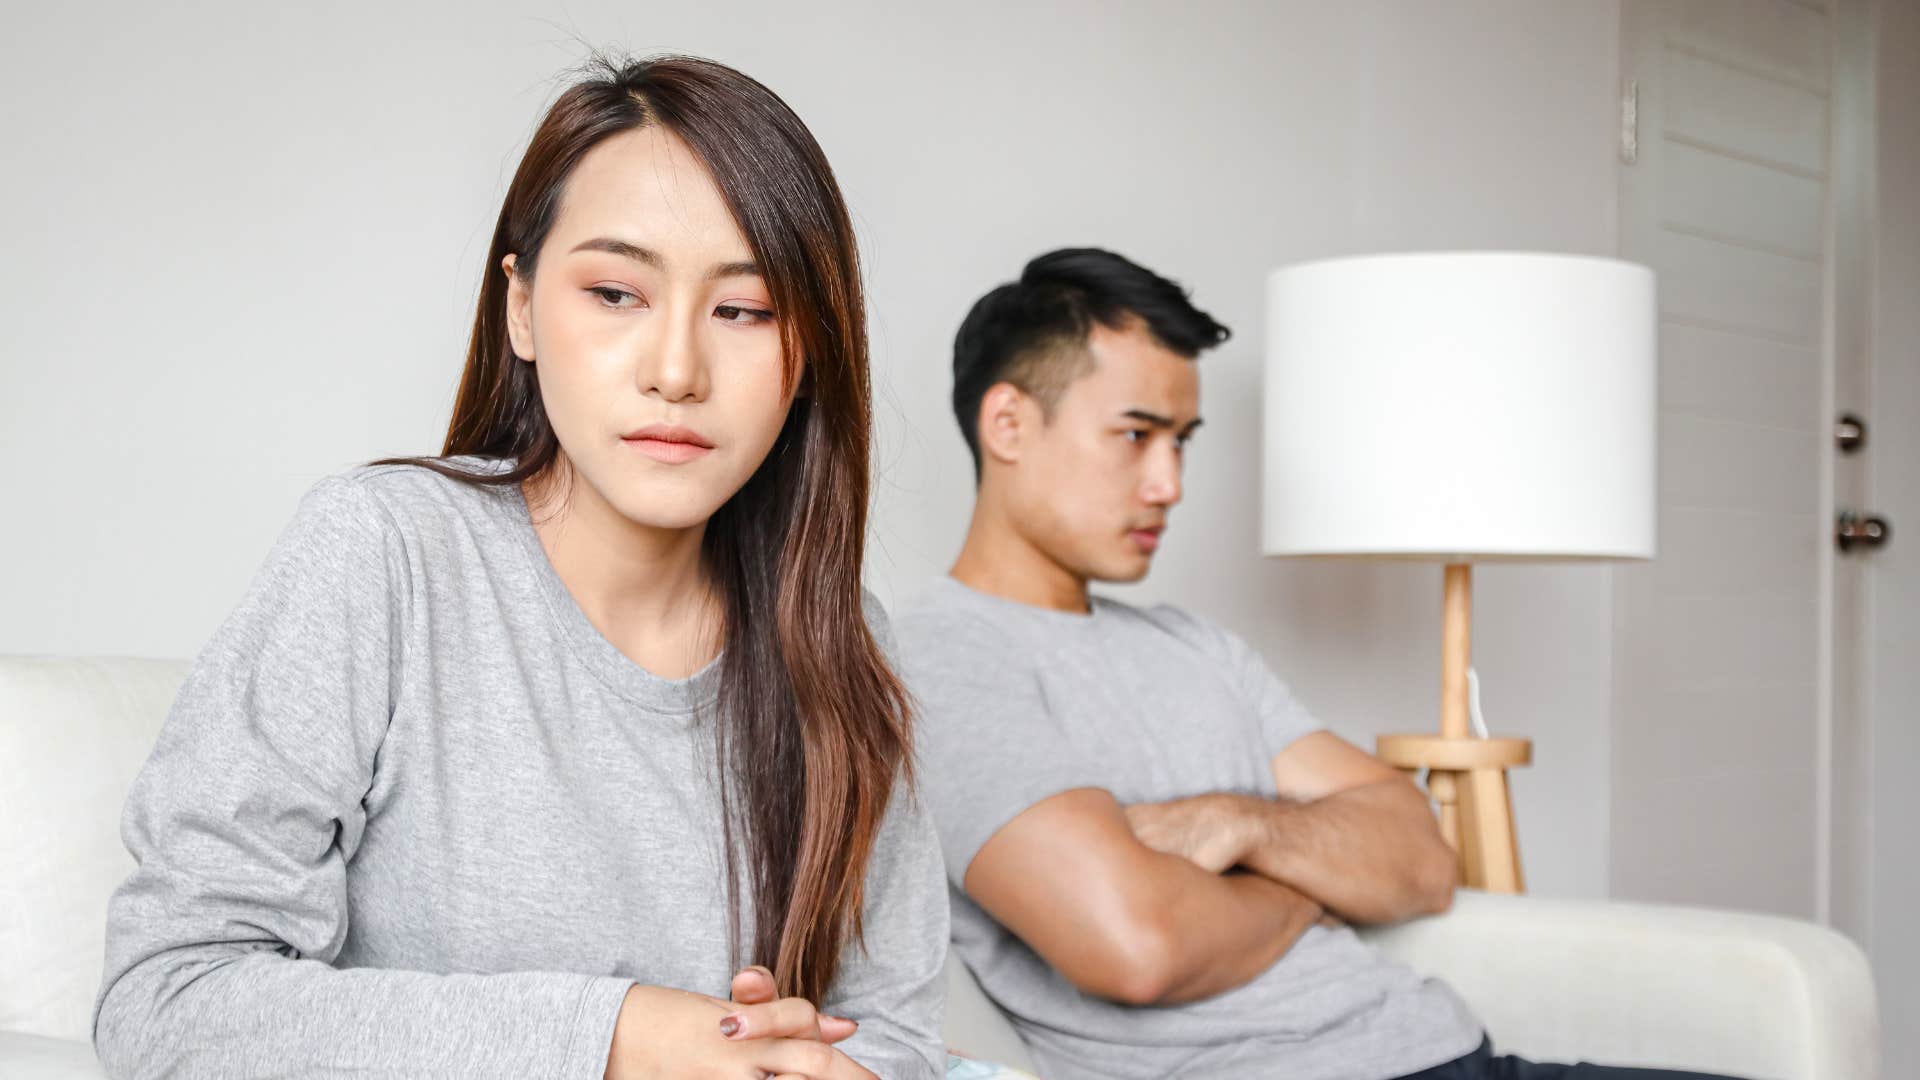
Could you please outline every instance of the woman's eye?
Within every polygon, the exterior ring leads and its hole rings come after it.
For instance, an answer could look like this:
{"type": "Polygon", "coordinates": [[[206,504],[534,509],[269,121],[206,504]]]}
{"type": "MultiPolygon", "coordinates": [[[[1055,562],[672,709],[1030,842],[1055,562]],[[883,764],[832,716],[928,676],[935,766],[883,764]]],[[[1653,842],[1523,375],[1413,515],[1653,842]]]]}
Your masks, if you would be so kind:
{"type": "Polygon", "coordinates": [[[1128,442],[1136,444],[1144,442],[1150,433],[1144,429],[1128,429],[1123,432],[1123,436],[1128,442]]]}
{"type": "Polygon", "coordinates": [[[639,297],[635,294],[615,287],[597,286],[586,290],[596,295],[605,306],[624,309],[639,306],[639,297]]]}
{"type": "Polygon", "coordinates": [[[772,321],[773,312],[763,309],[730,304],[717,306],[714,314],[723,321],[746,325],[758,324],[772,321]]]}

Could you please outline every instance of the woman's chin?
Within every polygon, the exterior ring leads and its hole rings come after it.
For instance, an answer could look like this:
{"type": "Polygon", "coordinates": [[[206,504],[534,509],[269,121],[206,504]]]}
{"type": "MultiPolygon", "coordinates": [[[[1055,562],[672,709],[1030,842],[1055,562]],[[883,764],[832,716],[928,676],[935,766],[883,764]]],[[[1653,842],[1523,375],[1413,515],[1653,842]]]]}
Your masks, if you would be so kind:
{"type": "Polygon", "coordinates": [[[613,468],[604,470],[608,475],[595,475],[602,470],[581,470],[601,501],[634,525],[653,530],[682,531],[703,526],[733,493],[733,489],[713,482],[714,478],[674,469],[664,476],[655,471],[661,467],[634,469],[631,463],[619,463],[613,468]]]}
{"type": "Polygon", "coordinates": [[[693,502],[664,498],[651,498],[644,494],[635,494],[614,502],[615,509],[634,525],[653,530],[668,531],[683,531],[703,527],[718,508],[718,503],[709,504],[705,501],[693,502]]]}

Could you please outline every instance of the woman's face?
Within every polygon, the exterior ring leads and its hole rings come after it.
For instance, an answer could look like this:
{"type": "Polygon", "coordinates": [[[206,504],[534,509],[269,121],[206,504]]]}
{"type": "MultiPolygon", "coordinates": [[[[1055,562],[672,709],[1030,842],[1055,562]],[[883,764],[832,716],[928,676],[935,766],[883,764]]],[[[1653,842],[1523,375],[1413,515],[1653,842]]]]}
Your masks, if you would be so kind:
{"type": "Polygon", "coordinates": [[[570,176],[530,284],[513,274],[513,255],[502,266],[512,280],[508,303],[510,339],[517,356],[535,364],[545,410],[577,479],[636,525],[679,530],[701,525],[750,478],[772,448],[792,402],[783,388],[785,357],[770,294],[743,236],[706,168],[683,141],[657,124],[609,137],[587,153],[570,176]]]}

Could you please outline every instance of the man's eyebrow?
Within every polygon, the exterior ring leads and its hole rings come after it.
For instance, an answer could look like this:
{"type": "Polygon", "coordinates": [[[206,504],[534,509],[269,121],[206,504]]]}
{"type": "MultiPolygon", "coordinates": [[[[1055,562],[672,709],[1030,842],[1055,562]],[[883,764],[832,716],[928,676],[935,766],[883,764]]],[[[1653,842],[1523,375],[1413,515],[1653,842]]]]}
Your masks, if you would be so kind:
{"type": "MultiPolygon", "coordinates": [[[[658,253],[634,242],[608,237],[596,237],[577,244],[569,253],[590,250],[600,251],[633,260],[657,269],[665,269],[666,260],[658,253]]],[[[742,276],[762,276],[758,264],[750,259],[717,264],[708,270],[706,277],[711,280],[742,276]]]]}
{"type": "Polygon", "coordinates": [[[1122,417],[1142,422],[1157,428],[1171,428],[1175,426],[1172,418],[1141,409],[1130,409],[1123,412],[1122,417]]]}
{"type": "MultiPolygon", "coordinates": [[[[1135,420],[1160,429],[1172,429],[1177,426],[1173,418],[1142,409],[1128,409],[1121,415],[1125,418],[1135,420]]],[[[1195,418],[1180,429],[1179,435],[1189,436],[1202,425],[1203,419],[1195,418]]]]}

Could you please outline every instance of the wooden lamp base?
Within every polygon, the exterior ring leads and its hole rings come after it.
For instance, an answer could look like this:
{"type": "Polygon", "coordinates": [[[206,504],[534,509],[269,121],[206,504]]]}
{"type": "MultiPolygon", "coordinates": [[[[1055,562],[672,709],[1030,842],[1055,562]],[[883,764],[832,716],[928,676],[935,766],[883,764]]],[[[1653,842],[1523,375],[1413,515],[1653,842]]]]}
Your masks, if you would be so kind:
{"type": "Polygon", "coordinates": [[[1436,803],[1442,834],[1458,855],[1460,884],[1493,892],[1520,893],[1524,888],[1506,769],[1531,763],[1531,741],[1517,738],[1478,738],[1470,731],[1467,672],[1470,665],[1471,569],[1467,564],[1449,564],[1446,569],[1443,635],[1443,693],[1440,735],[1382,735],[1377,740],[1377,756],[1387,764],[1413,774],[1426,771],[1428,792],[1436,803]]]}

